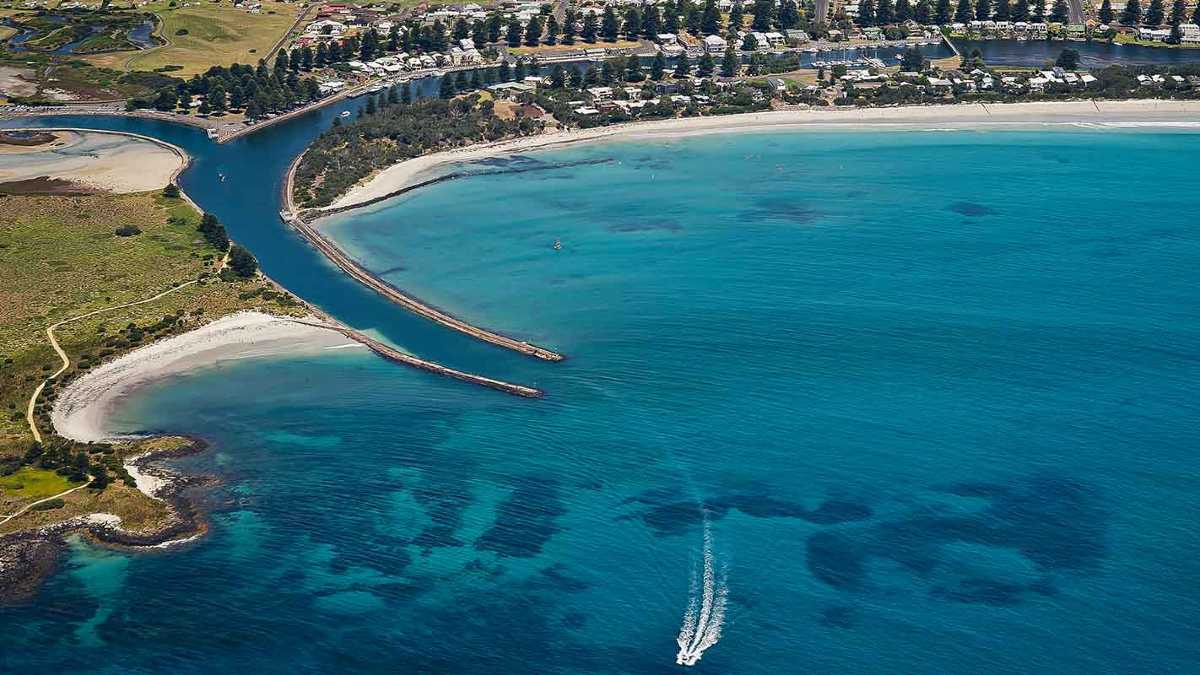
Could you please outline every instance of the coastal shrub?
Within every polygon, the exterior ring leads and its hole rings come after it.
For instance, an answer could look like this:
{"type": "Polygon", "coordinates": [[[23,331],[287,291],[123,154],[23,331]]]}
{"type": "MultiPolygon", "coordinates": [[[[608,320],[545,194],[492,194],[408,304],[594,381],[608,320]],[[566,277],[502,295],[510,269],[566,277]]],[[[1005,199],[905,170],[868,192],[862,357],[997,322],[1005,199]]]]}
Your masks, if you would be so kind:
{"type": "Polygon", "coordinates": [[[45,511],[58,509],[65,506],[65,501],[60,498],[55,498],[38,504],[32,507],[32,510],[39,511],[45,511]]]}
{"type": "Polygon", "coordinates": [[[226,231],[224,227],[215,216],[210,213],[205,213],[202,217],[197,229],[205,238],[211,246],[221,251],[229,250],[229,239],[226,231]]]}
{"type": "Polygon", "coordinates": [[[176,199],[180,197],[180,191],[178,187],[173,183],[169,183],[163,190],[163,196],[167,198],[176,199]]]}
{"type": "Polygon", "coordinates": [[[128,237],[137,235],[143,232],[136,225],[128,224],[120,227],[115,230],[115,235],[123,237],[128,237]]]}
{"type": "Polygon", "coordinates": [[[433,152],[482,142],[535,133],[541,130],[541,124],[528,118],[505,120],[491,114],[491,109],[479,105],[478,94],[452,100],[430,100],[409,104],[385,104],[374,114],[360,116],[352,122],[333,127],[320,136],[310,147],[297,168],[294,185],[294,199],[306,206],[329,205],[337,196],[370,174],[394,163],[433,152]]]}
{"type": "Polygon", "coordinates": [[[102,492],[110,483],[110,479],[104,465],[97,465],[93,467],[93,480],[89,488],[95,492],[102,492]]]}
{"type": "Polygon", "coordinates": [[[245,278],[253,277],[256,273],[258,268],[258,263],[254,256],[245,248],[234,243],[230,248],[229,253],[229,267],[238,277],[245,278]]]}

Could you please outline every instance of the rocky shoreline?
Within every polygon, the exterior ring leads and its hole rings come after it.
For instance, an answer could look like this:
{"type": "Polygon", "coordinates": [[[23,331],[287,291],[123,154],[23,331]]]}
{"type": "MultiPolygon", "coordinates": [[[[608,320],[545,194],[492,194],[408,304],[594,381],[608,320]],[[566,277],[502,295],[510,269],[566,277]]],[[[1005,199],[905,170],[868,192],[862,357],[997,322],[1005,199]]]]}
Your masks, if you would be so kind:
{"type": "Polygon", "coordinates": [[[193,541],[207,532],[208,525],[192,492],[215,485],[216,480],[209,476],[180,474],[158,464],[162,460],[182,458],[208,449],[208,444],[200,438],[188,437],[188,443],[179,447],[145,453],[130,462],[138,471],[155,479],[157,484],[152,497],[167,502],[171,515],[170,522],[158,530],[147,532],[136,532],[123,529],[118,518],[109,514],[91,514],[34,530],[0,536],[0,606],[27,602],[35,595],[44,580],[54,573],[67,549],[66,538],[77,533],[98,544],[130,551],[164,548],[193,541]]]}

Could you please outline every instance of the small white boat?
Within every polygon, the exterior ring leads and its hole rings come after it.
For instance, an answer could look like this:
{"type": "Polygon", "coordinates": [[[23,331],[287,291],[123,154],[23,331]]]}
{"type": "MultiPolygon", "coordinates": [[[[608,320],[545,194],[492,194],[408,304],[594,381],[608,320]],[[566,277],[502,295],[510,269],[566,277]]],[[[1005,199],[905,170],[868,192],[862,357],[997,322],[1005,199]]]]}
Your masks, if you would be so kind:
{"type": "Polygon", "coordinates": [[[350,111],[344,111],[338,116],[341,118],[347,118],[351,115],[350,111]]]}
{"type": "Polygon", "coordinates": [[[557,250],[562,250],[562,245],[560,240],[556,239],[553,245],[554,250],[559,251],[557,250]]]}

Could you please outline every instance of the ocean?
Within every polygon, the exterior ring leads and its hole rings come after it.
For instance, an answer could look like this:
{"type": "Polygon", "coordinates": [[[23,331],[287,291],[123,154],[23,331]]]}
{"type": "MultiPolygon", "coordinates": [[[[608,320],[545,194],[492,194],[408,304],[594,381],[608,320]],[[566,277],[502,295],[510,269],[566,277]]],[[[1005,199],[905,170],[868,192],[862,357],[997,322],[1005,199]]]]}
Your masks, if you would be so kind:
{"type": "Polygon", "coordinates": [[[183,185],[258,254],[267,273],[350,324],[444,364],[539,387],[547,398],[529,401],[400,367],[358,350],[225,364],[152,385],[126,401],[111,420],[114,431],[197,433],[211,449],[173,465],[220,479],[207,497],[212,533],[180,548],[130,556],[76,542],[60,570],[26,606],[0,609],[0,665],[5,672],[196,673],[233,672],[660,673],[680,670],[680,651],[699,673],[1086,673],[1193,672],[1200,661],[1200,476],[1194,457],[1200,438],[1199,194],[1193,169],[1200,134],[1076,129],[1055,131],[775,133],[597,144],[471,165],[475,173],[324,222],[323,230],[396,286],[462,317],[567,354],[564,363],[537,362],[456,336],[357,290],[274,220],[268,195],[299,139],[283,135],[205,151],[183,185]]]}

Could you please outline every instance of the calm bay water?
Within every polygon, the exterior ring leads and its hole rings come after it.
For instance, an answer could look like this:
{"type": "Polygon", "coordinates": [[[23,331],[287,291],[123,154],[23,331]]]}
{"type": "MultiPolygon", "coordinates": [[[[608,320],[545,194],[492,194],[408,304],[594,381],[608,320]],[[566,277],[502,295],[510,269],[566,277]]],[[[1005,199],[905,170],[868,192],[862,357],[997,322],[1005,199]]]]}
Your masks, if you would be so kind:
{"type": "Polygon", "coordinates": [[[1099,69],[1112,65],[1155,65],[1200,63],[1200,49],[1153,47],[1090,42],[1035,40],[969,40],[955,39],[955,43],[962,54],[969,54],[978,49],[987,64],[994,66],[1029,66],[1040,67],[1055,61],[1064,49],[1079,51],[1081,68],[1099,69]]]}
{"type": "Polygon", "coordinates": [[[475,166],[482,175],[438,185],[325,225],[354,255],[404,289],[479,322],[568,353],[564,364],[537,363],[471,342],[409,317],[345,280],[279,224],[270,183],[305,142],[305,127],[290,125],[225,149],[204,145],[188,130],[138,123],[200,154],[183,185],[259,255],[268,273],[349,323],[451,365],[542,387],[549,397],[533,403],[396,367],[357,350],[221,366],[155,385],[129,400],[112,422],[118,429],[200,432],[214,447],[181,466],[218,476],[210,537],[176,552],[129,556],[80,545],[30,606],[0,610],[3,670],[118,672],[665,672],[675,669],[676,638],[709,526],[716,571],[729,590],[722,636],[695,668],[708,672],[1186,672],[1200,661],[1198,426],[1200,236],[1192,216],[1200,205],[1187,157],[1200,149],[1200,134],[1079,131],[745,135],[579,148],[475,166]]]}

